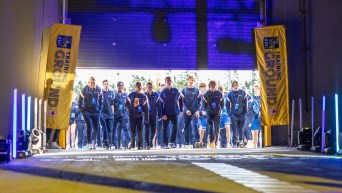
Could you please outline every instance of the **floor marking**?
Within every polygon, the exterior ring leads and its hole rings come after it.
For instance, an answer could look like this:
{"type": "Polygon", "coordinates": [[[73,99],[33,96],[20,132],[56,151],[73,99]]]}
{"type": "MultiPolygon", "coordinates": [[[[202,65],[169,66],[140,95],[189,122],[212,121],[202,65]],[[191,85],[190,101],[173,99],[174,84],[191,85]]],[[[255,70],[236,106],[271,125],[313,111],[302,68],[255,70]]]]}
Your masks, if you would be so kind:
{"type": "Polygon", "coordinates": [[[257,191],[266,193],[277,192],[277,193],[294,192],[298,193],[301,192],[314,192],[314,191],[306,189],[300,186],[289,184],[291,183],[281,181],[277,179],[264,175],[245,169],[228,164],[222,163],[209,163],[191,162],[193,164],[208,170],[228,179],[257,191]]]}

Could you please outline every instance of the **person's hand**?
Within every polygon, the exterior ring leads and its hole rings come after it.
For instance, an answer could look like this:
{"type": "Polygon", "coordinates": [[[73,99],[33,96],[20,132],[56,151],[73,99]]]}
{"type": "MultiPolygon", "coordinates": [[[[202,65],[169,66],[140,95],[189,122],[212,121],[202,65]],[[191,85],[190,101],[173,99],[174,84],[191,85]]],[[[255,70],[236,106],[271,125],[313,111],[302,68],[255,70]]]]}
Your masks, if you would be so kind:
{"type": "Polygon", "coordinates": [[[163,120],[167,120],[167,116],[165,114],[162,118],[163,120]]]}
{"type": "Polygon", "coordinates": [[[198,111],[195,112],[195,117],[198,118],[199,118],[200,115],[198,111]]]}
{"type": "Polygon", "coordinates": [[[183,114],[183,112],[181,112],[180,111],[179,116],[182,116],[183,114]]]}
{"type": "Polygon", "coordinates": [[[206,112],[204,111],[202,111],[202,115],[205,117],[206,116],[206,112]]]}
{"type": "Polygon", "coordinates": [[[188,110],[187,109],[186,114],[189,116],[191,116],[191,112],[188,110]]]}

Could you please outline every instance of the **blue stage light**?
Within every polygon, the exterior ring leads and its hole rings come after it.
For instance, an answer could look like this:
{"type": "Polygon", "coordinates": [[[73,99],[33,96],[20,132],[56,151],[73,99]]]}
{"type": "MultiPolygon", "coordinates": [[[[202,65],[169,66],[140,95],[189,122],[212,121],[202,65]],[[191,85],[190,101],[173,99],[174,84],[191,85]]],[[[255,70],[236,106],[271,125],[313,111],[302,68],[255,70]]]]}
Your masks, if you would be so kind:
{"type": "Polygon", "coordinates": [[[21,109],[22,113],[22,131],[25,131],[25,117],[26,119],[25,110],[26,105],[25,102],[25,94],[22,94],[22,111],[21,109]]]}
{"type": "Polygon", "coordinates": [[[13,158],[16,158],[17,152],[16,154],[17,148],[17,89],[14,89],[13,104],[13,126],[12,130],[13,134],[12,132],[13,138],[13,145],[12,152],[13,158]]]}
{"type": "Polygon", "coordinates": [[[323,152],[325,147],[325,96],[323,96],[322,103],[322,132],[321,147],[321,152],[323,152]]]}
{"type": "Polygon", "coordinates": [[[335,114],[336,122],[335,120],[336,124],[336,150],[338,153],[340,149],[339,144],[339,119],[338,104],[338,94],[335,94],[335,114]]]}
{"type": "Polygon", "coordinates": [[[27,125],[26,129],[29,131],[31,130],[31,96],[28,96],[27,107],[27,125]]]}

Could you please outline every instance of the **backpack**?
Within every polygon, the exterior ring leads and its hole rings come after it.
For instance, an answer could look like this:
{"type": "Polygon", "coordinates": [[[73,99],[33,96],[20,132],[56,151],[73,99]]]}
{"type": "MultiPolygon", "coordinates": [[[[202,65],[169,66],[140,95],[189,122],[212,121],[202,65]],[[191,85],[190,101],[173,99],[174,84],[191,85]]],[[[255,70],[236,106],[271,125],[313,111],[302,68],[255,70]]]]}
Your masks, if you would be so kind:
{"type": "Polygon", "coordinates": [[[143,100],[142,98],[138,97],[136,97],[136,92],[132,92],[130,99],[131,103],[131,107],[134,113],[137,114],[141,114],[143,111],[142,107],[143,105],[142,101],[139,100],[143,100]]]}
{"type": "Polygon", "coordinates": [[[215,93],[209,92],[209,95],[212,100],[209,101],[209,106],[211,114],[215,114],[216,115],[221,113],[221,108],[220,104],[221,100],[220,96],[216,93],[218,93],[217,91],[213,92],[215,93]]]}
{"type": "Polygon", "coordinates": [[[246,108],[245,105],[247,104],[243,103],[243,98],[244,98],[242,90],[238,90],[238,93],[233,92],[235,91],[230,91],[232,92],[231,96],[233,100],[232,101],[232,112],[237,115],[239,115],[243,113],[245,108],[246,108]]]}

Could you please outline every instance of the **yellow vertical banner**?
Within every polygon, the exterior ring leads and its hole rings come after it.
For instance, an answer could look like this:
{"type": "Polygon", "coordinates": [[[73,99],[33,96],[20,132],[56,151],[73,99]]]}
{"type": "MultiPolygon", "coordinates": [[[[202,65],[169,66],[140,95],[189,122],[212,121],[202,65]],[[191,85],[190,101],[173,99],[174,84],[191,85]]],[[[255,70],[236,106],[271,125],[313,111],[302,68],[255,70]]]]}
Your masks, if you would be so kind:
{"type": "Polygon", "coordinates": [[[269,26],[254,29],[255,35],[256,50],[258,69],[260,77],[261,110],[261,124],[264,126],[285,125],[289,124],[289,108],[288,85],[288,70],[287,55],[285,31],[284,26],[279,25],[277,26],[269,26]]]}
{"type": "Polygon", "coordinates": [[[52,27],[50,36],[48,52],[45,83],[45,91],[44,95],[47,102],[47,120],[46,127],[53,129],[67,129],[69,124],[70,112],[70,108],[72,100],[72,95],[78,51],[79,42],[80,40],[81,26],[61,24],[54,24],[52,27]]]}

